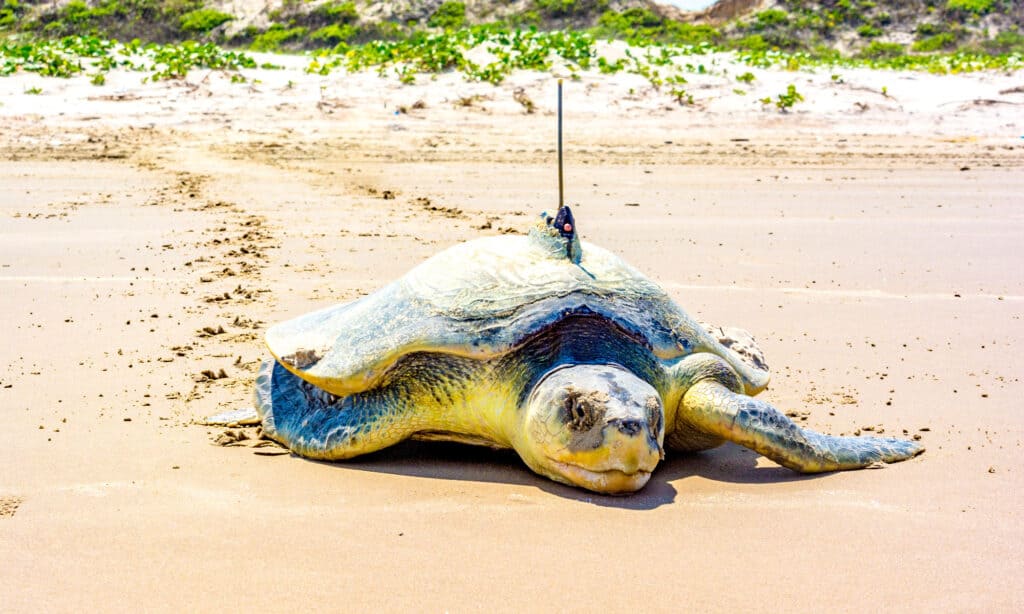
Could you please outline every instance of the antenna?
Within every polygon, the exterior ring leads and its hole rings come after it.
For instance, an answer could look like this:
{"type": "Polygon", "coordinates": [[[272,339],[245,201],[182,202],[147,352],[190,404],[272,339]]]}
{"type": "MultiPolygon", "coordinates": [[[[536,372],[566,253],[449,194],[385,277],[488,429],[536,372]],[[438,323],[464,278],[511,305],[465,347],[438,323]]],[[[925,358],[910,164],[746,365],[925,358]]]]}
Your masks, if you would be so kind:
{"type": "Polygon", "coordinates": [[[563,168],[562,126],[562,79],[558,79],[557,92],[557,130],[558,166],[558,204],[560,210],[564,205],[563,168]]]}

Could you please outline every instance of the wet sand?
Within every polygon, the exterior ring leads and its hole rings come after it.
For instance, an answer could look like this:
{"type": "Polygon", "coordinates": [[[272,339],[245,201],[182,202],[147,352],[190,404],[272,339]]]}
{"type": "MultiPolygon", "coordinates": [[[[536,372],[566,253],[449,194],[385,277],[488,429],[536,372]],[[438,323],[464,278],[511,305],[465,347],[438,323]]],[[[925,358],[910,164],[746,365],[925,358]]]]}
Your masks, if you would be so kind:
{"type": "Polygon", "coordinates": [[[248,403],[265,327],[282,319],[371,292],[444,247],[478,236],[521,231],[555,200],[551,109],[524,116],[504,88],[469,108],[445,102],[447,83],[384,87],[385,102],[301,100],[248,108],[242,90],[170,102],[183,85],[123,86],[133,99],[95,103],[70,90],[31,113],[6,104],[0,135],[0,303],[6,331],[0,380],[0,553],[0,601],[7,610],[309,609],[322,611],[735,610],[1016,611],[1022,606],[1022,360],[1024,289],[1019,246],[1024,236],[1022,146],[1002,131],[1005,110],[965,108],[900,123],[898,109],[864,117],[820,109],[800,115],[662,111],[655,101],[624,115],[594,105],[571,116],[566,193],[584,238],[611,249],[648,274],[699,320],[745,327],[758,338],[774,373],[766,398],[817,431],[921,437],[928,451],[910,462],[863,471],[801,477],[737,446],[665,460],[642,493],[608,498],[558,485],[531,474],[515,455],[450,444],[410,444],[347,463],[316,463],[248,445],[217,446],[222,430],[193,424],[198,418],[248,403]],[[393,112],[422,96],[433,96],[424,108],[393,112]]]}

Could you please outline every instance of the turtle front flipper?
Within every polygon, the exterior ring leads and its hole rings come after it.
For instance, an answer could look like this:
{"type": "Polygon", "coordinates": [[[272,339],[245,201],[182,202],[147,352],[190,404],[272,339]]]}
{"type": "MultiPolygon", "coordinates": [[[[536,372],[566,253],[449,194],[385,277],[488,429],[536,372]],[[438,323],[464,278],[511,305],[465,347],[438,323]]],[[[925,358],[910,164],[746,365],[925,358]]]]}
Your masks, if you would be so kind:
{"type": "Polygon", "coordinates": [[[790,469],[805,473],[812,473],[863,468],[877,462],[893,463],[908,459],[924,451],[923,446],[911,441],[892,438],[860,437],[838,437],[821,434],[798,426],[781,412],[766,402],[734,392],[718,381],[707,379],[696,383],[688,389],[683,397],[681,411],[687,422],[697,429],[749,448],[790,469]]]}
{"type": "Polygon", "coordinates": [[[261,365],[256,382],[256,409],[262,421],[265,434],[302,456],[315,459],[332,460],[349,458],[385,448],[409,437],[413,432],[407,425],[403,405],[395,400],[393,392],[374,390],[342,397],[334,395],[296,376],[275,360],[267,360],[261,365]]]}

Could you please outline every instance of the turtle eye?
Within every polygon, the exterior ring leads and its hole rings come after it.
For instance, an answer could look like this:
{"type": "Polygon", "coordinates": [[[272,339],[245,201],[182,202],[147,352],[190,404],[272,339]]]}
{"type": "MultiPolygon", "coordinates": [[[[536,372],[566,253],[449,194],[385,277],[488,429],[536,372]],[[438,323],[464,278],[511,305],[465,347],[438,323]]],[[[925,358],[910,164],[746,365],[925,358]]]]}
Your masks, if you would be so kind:
{"type": "Polygon", "coordinates": [[[575,431],[585,431],[590,429],[597,421],[597,415],[594,406],[582,395],[574,391],[570,391],[566,396],[564,402],[564,408],[565,422],[569,429],[575,431]]]}
{"type": "Polygon", "coordinates": [[[661,426],[662,415],[660,401],[653,396],[648,398],[645,404],[648,413],[651,430],[656,436],[659,433],[661,426]]]}

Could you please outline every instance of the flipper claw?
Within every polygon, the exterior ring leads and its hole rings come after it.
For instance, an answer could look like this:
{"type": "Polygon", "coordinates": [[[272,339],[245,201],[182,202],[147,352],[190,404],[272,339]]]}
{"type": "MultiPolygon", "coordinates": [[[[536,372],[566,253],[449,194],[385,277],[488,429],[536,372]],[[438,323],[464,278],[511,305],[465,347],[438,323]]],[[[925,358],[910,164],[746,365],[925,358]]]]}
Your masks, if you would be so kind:
{"type": "Polygon", "coordinates": [[[255,408],[248,407],[239,409],[231,410],[210,416],[200,421],[201,424],[212,426],[221,426],[230,427],[259,425],[261,422],[255,408]]]}

